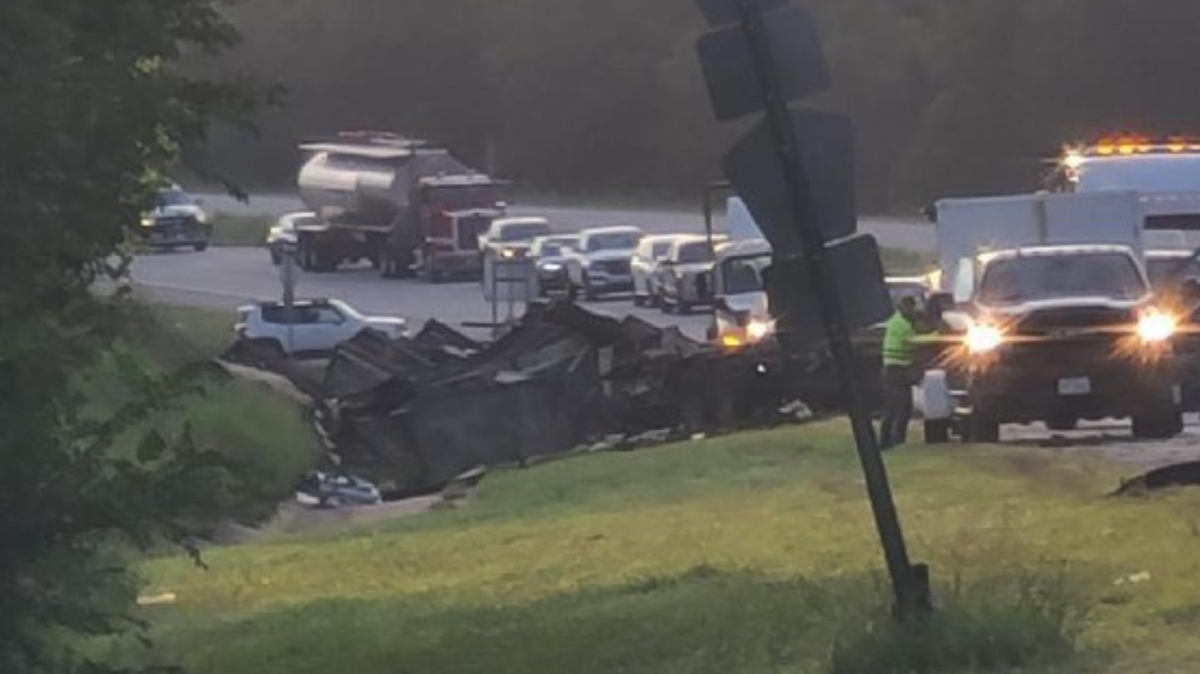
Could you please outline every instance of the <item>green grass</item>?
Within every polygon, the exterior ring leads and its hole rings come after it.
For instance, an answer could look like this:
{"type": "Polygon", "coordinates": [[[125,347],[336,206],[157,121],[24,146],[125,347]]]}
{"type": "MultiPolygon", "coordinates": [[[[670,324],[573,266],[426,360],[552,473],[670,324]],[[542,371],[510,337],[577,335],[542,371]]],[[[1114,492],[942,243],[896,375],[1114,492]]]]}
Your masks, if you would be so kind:
{"type": "Polygon", "coordinates": [[[932,565],[941,612],[931,623],[899,631],[885,616],[886,584],[854,454],[840,423],[743,435],[637,453],[597,455],[496,474],[469,507],[350,531],[280,539],[208,553],[209,572],[198,572],[182,559],[159,559],[143,566],[150,592],[176,592],[178,604],[145,610],[161,648],[136,659],[184,663],[200,674],[391,674],[399,672],[522,674],[837,672],[1005,670],[1011,664],[1026,672],[1192,672],[1200,650],[1200,494],[1185,491],[1138,502],[1107,498],[1121,474],[1107,465],[1022,451],[959,448],[895,453],[888,459],[913,556],[932,565]],[[1150,582],[1119,585],[1119,579],[1149,571],[1150,582]]]}
{"type": "Polygon", "coordinates": [[[266,216],[234,216],[221,214],[214,217],[211,245],[219,247],[264,247],[267,233],[273,224],[272,220],[266,216]]]}
{"type": "MultiPolygon", "coordinates": [[[[222,377],[215,373],[197,381],[197,390],[177,400],[169,409],[159,411],[119,438],[116,453],[132,456],[139,440],[152,430],[176,441],[188,426],[198,447],[223,455],[235,467],[236,483],[228,492],[225,507],[230,515],[249,520],[269,514],[280,500],[289,496],[302,474],[312,467],[320,455],[319,443],[299,406],[266,386],[222,377]]],[[[113,354],[122,354],[151,375],[167,373],[193,363],[204,362],[218,355],[231,341],[230,318],[227,313],[167,305],[133,305],[124,309],[123,339],[113,346],[113,354]]],[[[108,356],[81,379],[81,390],[90,402],[86,411],[94,418],[102,421],[135,399],[137,394],[121,376],[117,356],[108,356]]]]}

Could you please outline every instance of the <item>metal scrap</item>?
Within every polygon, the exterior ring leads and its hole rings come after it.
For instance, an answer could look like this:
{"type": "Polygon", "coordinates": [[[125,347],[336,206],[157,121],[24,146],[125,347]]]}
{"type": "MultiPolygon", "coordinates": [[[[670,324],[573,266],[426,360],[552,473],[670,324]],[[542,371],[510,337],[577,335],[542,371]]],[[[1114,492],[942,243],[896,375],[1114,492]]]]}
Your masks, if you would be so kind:
{"type": "Polygon", "coordinates": [[[390,339],[380,334],[364,333],[337,348],[315,393],[315,423],[345,468],[391,486],[389,498],[434,492],[472,468],[511,464],[528,465],[584,447],[625,450],[756,423],[798,418],[798,408],[784,406],[797,396],[778,393],[776,382],[751,355],[732,356],[687,338],[676,328],[661,328],[636,318],[617,319],[588,311],[569,301],[535,305],[502,336],[487,345],[432,320],[413,338],[390,339]]]}

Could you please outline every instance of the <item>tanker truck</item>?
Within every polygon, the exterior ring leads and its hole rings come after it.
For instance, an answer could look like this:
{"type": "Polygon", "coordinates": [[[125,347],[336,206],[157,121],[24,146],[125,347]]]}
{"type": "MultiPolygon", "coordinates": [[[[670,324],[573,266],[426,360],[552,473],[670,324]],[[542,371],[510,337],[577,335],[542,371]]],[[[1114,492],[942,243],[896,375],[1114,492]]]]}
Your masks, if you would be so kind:
{"type": "Polygon", "coordinates": [[[409,277],[422,272],[432,283],[459,276],[478,278],[482,268],[479,237],[488,230],[493,220],[505,216],[504,183],[469,168],[443,148],[433,147],[424,141],[382,132],[348,132],[330,139],[303,143],[300,147],[305,156],[298,178],[300,197],[317,217],[297,225],[297,259],[302,269],[314,272],[334,272],[341,264],[368,261],[387,278],[409,277]]]}

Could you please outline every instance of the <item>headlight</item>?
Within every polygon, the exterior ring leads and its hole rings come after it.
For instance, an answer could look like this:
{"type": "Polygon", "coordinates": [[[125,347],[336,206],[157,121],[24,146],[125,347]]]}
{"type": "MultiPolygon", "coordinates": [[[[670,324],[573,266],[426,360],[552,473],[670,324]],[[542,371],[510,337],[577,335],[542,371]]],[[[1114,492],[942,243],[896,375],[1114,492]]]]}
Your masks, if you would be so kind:
{"type": "Polygon", "coordinates": [[[558,263],[545,263],[542,267],[544,271],[553,272],[557,272],[562,270],[562,265],[558,263]]]}
{"type": "Polygon", "coordinates": [[[153,227],[156,221],[154,217],[149,215],[144,215],[146,216],[142,216],[140,223],[142,227],[153,227]]]}
{"type": "Polygon", "coordinates": [[[973,324],[968,330],[965,341],[968,351],[972,354],[987,354],[993,352],[1003,344],[1003,333],[997,326],[985,324],[973,324]]]}
{"type": "Polygon", "coordinates": [[[1151,310],[1141,316],[1137,328],[1137,334],[1144,344],[1160,344],[1172,338],[1178,329],[1178,321],[1173,315],[1157,310],[1151,310]]]}
{"type": "Polygon", "coordinates": [[[750,321],[746,328],[746,333],[751,342],[760,342],[774,333],[775,329],[774,322],[759,319],[755,319],[750,321]]]}
{"type": "Polygon", "coordinates": [[[500,251],[500,258],[507,260],[513,260],[516,256],[516,250],[509,248],[505,248],[500,251]]]}

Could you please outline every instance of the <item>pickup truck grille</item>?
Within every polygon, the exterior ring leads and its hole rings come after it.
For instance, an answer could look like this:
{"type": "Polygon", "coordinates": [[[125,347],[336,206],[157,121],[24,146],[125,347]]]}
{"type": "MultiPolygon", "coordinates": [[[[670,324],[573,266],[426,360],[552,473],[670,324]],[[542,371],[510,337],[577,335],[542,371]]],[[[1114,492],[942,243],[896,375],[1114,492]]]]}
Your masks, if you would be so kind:
{"type": "Polygon", "coordinates": [[[629,275],[631,272],[631,264],[630,260],[606,260],[595,263],[596,268],[609,274],[616,275],[629,275]]]}
{"type": "Polygon", "coordinates": [[[476,216],[461,218],[457,222],[456,241],[458,249],[466,251],[474,251],[479,250],[479,237],[491,226],[491,218],[476,216]]]}
{"type": "Polygon", "coordinates": [[[1019,327],[1019,334],[1034,336],[1050,336],[1062,331],[1132,327],[1136,322],[1136,316],[1131,310],[1091,307],[1087,308],[1053,309],[1036,312],[1021,320],[1019,327]]]}

